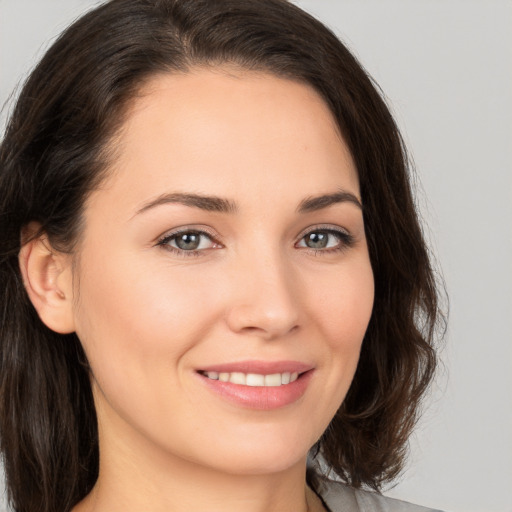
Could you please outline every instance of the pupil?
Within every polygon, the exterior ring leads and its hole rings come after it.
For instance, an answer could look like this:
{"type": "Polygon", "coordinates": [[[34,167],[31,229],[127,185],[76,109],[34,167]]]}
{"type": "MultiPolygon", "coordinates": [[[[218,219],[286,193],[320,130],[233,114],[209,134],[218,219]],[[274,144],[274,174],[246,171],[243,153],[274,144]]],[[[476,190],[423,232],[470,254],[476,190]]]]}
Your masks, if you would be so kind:
{"type": "Polygon", "coordinates": [[[176,240],[176,244],[180,249],[185,250],[194,250],[198,248],[200,241],[200,235],[196,233],[187,233],[179,236],[176,240]]]}
{"type": "Polygon", "coordinates": [[[319,249],[324,248],[327,246],[328,239],[328,235],[329,234],[317,232],[319,233],[313,233],[307,236],[307,245],[311,248],[319,249]]]}

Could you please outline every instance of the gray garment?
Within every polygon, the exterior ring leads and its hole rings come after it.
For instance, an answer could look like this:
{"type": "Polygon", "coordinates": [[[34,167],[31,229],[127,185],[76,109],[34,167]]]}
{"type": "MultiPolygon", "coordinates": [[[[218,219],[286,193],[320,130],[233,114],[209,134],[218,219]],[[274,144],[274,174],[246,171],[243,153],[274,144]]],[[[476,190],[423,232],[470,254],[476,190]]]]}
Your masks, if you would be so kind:
{"type": "Polygon", "coordinates": [[[320,478],[315,490],[323,500],[330,512],[442,512],[412,504],[407,502],[386,497],[374,492],[355,489],[345,484],[324,478],[320,478]]]}

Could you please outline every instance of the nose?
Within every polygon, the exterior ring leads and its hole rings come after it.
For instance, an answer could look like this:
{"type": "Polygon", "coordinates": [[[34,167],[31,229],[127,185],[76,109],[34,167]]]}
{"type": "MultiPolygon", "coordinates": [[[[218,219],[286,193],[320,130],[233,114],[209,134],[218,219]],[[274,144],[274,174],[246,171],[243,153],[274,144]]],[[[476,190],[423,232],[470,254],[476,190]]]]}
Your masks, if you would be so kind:
{"type": "Polygon", "coordinates": [[[230,329],[238,333],[254,335],[266,340],[272,340],[282,337],[299,328],[299,295],[296,288],[297,282],[290,267],[276,254],[271,257],[261,258],[253,257],[240,266],[232,276],[233,281],[232,286],[234,291],[227,315],[227,322],[230,329]]]}

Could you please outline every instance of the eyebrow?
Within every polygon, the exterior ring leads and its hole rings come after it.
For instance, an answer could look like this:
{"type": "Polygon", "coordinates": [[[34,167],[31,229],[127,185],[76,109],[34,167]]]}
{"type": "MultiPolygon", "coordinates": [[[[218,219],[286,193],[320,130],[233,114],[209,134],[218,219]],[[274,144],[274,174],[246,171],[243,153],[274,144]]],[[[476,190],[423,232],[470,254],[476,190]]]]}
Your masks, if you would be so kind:
{"type": "Polygon", "coordinates": [[[336,204],[348,202],[354,204],[362,210],[363,209],[361,201],[353,194],[343,190],[339,190],[338,192],[330,194],[326,194],[307,198],[301,201],[297,209],[298,213],[306,213],[320,210],[336,204]]]}
{"type": "MultiPolygon", "coordinates": [[[[206,211],[222,213],[236,213],[238,210],[236,203],[228,199],[212,196],[188,193],[168,193],[161,195],[145,204],[137,210],[136,215],[161,205],[176,203],[200,209],[206,211]]],[[[348,202],[353,204],[362,209],[362,205],[359,199],[353,194],[343,190],[337,192],[306,198],[302,200],[297,208],[298,213],[306,213],[320,210],[336,204],[348,202]]]]}
{"type": "Polygon", "coordinates": [[[163,194],[143,205],[136,213],[137,215],[155,207],[166,204],[173,203],[184,204],[182,205],[198,208],[207,211],[223,213],[234,213],[237,211],[237,207],[235,203],[227,199],[211,196],[188,193],[170,193],[166,194],[163,194]]]}

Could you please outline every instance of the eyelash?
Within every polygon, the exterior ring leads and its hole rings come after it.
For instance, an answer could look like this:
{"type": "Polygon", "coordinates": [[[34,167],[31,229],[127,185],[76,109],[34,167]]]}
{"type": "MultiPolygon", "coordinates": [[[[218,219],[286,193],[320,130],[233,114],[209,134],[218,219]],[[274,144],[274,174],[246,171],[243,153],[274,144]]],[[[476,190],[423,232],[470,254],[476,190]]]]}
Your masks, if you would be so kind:
{"type": "Polygon", "coordinates": [[[170,246],[169,243],[180,236],[187,234],[194,234],[203,237],[205,236],[215,244],[217,244],[214,235],[203,229],[183,228],[165,235],[157,242],[157,246],[161,246],[166,250],[183,257],[197,257],[202,255],[205,251],[205,249],[197,250],[185,250],[170,246]]]}
{"type": "Polygon", "coordinates": [[[317,249],[305,247],[304,248],[315,255],[322,255],[342,252],[352,247],[355,242],[354,237],[346,231],[340,228],[337,229],[330,226],[316,226],[312,229],[310,229],[301,235],[299,242],[303,240],[309,235],[321,233],[331,235],[337,238],[338,243],[334,247],[321,249],[317,249]]]}
{"type": "MultiPolygon", "coordinates": [[[[337,229],[330,227],[317,226],[313,229],[311,229],[301,235],[299,242],[303,240],[308,236],[317,233],[332,235],[338,239],[338,243],[335,247],[319,249],[305,247],[303,248],[316,255],[322,255],[335,253],[344,251],[354,245],[354,237],[347,232],[341,229],[337,229]]],[[[202,229],[184,228],[165,235],[155,244],[179,256],[186,257],[197,257],[202,255],[207,249],[186,250],[170,246],[169,243],[177,238],[181,235],[190,234],[201,236],[206,236],[212,243],[220,245],[212,234],[202,229]]]]}

